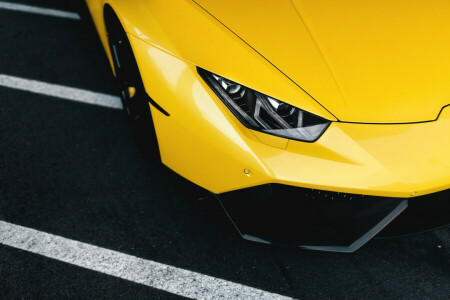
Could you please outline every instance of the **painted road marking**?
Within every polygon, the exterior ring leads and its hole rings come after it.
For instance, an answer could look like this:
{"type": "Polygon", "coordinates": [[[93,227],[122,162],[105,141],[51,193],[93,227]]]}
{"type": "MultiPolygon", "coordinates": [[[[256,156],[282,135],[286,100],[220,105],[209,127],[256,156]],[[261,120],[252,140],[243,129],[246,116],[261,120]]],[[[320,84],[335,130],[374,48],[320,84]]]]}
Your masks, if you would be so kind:
{"type": "Polygon", "coordinates": [[[17,225],[6,222],[0,220],[0,244],[27,251],[67,263],[127,280],[191,299],[278,299],[293,299],[287,297],[225,280],[144,259],[84,243],[17,225]]]}
{"type": "Polygon", "coordinates": [[[0,75],[0,86],[21,90],[44,95],[55,97],[63,99],[96,105],[117,109],[122,109],[122,104],[119,97],[96,92],[75,88],[33,80],[27,79],[1,74],[0,75]]]}
{"type": "Polygon", "coordinates": [[[4,9],[23,12],[43,15],[57,17],[70,19],[77,20],[81,20],[79,14],[71,12],[56,9],[44,8],[40,7],[14,3],[8,2],[0,1],[0,9],[4,9]]]}

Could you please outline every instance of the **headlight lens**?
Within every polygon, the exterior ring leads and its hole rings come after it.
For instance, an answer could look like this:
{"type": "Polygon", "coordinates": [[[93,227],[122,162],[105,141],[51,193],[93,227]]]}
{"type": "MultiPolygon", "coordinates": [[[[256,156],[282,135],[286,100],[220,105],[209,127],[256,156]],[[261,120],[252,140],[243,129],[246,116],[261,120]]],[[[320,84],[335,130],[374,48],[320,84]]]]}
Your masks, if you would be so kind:
{"type": "Polygon", "coordinates": [[[320,137],[330,124],[330,121],[309,113],[298,108],[258,92],[232,81],[202,69],[198,68],[199,73],[224,103],[232,112],[247,128],[273,135],[295,140],[310,142],[314,142],[320,137]]]}

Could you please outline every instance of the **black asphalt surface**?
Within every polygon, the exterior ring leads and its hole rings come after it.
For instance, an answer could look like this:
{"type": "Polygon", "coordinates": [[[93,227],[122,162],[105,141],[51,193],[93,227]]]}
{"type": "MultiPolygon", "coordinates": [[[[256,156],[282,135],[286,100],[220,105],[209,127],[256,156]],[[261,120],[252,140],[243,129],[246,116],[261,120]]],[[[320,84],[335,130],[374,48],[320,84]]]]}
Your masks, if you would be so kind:
{"type": "MultiPolygon", "coordinates": [[[[123,113],[117,110],[63,100],[0,87],[0,220],[24,226],[125,253],[295,298],[353,299],[358,298],[417,298],[448,299],[450,294],[450,227],[404,238],[372,240],[355,254],[324,253],[256,244],[241,239],[229,224],[215,202],[196,199],[202,192],[165,168],[144,158],[134,144],[123,113]]],[[[106,93],[114,94],[112,76],[100,43],[89,20],[78,21],[0,10],[0,73],[106,93]]],[[[151,299],[181,298],[164,292],[19,250],[0,245],[0,299],[90,298],[151,299]]],[[[20,3],[73,10],[84,6],[68,1],[30,1],[20,3]]]]}

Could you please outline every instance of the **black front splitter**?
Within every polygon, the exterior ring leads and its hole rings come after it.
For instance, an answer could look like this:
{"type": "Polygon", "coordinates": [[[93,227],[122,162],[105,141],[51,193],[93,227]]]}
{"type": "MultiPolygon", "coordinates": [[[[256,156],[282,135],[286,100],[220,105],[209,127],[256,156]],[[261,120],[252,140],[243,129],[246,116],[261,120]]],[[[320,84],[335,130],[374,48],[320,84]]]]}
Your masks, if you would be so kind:
{"type": "MultiPolygon", "coordinates": [[[[244,239],[263,243],[289,245],[314,250],[351,253],[360,248],[384,229],[389,230],[388,225],[407,209],[409,201],[408,199],[369,196],[313,190],[276,184],[269,184],[246,189],[215,195],[236,229],[244,239]]],[[[438,197],[450,199],[449,190],[436,194],[421,197],[428,197],[422,201],[438,197]]],[[[444,215],[450,215],[448,211],[444,215]]],[[[417,202],[415,197],[413,202],[417,202]]]]}

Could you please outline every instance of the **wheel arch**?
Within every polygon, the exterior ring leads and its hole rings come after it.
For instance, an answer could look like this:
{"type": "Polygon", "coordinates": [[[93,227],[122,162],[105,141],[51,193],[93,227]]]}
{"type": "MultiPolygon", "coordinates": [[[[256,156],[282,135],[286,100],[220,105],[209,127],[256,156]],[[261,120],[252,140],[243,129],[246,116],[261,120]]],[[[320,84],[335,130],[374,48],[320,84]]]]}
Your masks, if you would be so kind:
{"type": "Polygon", "coordinates": [[[128,33],[127,24],[129,24],[126,19],[123,15],[120,3],[116,3],[116,1],[108,0],[86,0],[86,3],[89,10],[102,44],[108,59],[112,71],[115,75],[114,65],[113,64],[111,52],[109,48],[108,40],[107,23],[106,17],[117,18],[122,28],[128,33]]]}
{"type": "Polygon", "coordinates": [[[104,46],[112,72],[113,72],[114,76],[116,76],[116,72],[113,61],[111,50],[109,46],[108,39],[111,30],[115,30],[112,28],[115,26],[121,26],[125,31],[126,32],[125,28],[124,28],[120,19],[113,7],[111,6],[109,2],[105,2],[103,5],[102,12],[102,18],[106,43],[104,46]]]}

